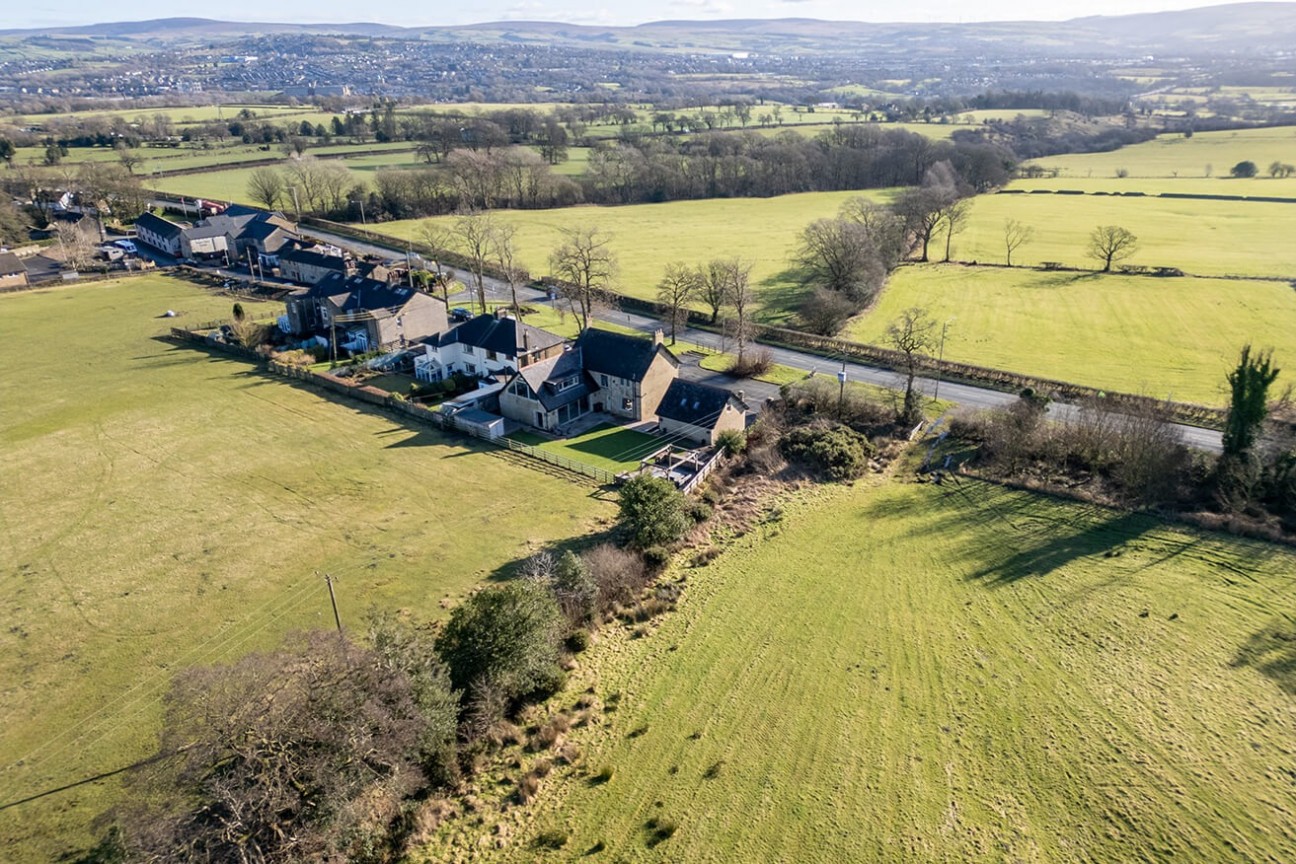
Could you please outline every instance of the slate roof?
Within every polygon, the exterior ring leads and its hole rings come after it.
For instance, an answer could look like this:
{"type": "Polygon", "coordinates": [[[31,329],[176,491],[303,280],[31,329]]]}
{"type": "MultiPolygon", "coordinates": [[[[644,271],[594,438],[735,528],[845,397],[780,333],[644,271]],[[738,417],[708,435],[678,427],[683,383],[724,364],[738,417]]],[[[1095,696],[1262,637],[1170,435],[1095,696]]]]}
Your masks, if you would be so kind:
{"type": "Polygon", "coordinates": [[[546,411],[551,411],[588,395],[592,390],[588,378],[583,372],[580,348],[574,348],[556,357],[545,360],[522,369],[518,374],[526,381],[546,411]],[[563,390],[558,390],[558,383],[573,376],[579,376],[578,384],[563,390]]]}
{"type": "Polygon", "coordinates": [[[440,335],[436,344],[442,346],[456,343],[469,345],[512,357],[525,353],[540,351],[560,344],[566,341],[563,337],[518,321],[510,317],[499,317],[484,313],[454,327],[440,335]],[[525,334],[525,349],[523,344],[525,334]]]}
{"type": "Polygon", "coordinates": [[[658,417],[709,429],[714,427],[724,408],[732,400],[745,411],[746,406],[729,391],[718,387],[676,378],[668,387],[657,409],[658,417]]]}
{"type": "Polygon", "coordinates": [[[180,225],[161,218],[150,212],[146,212],[136,219],[136,225],[137,229],[142,227],[158,235],[166,238],[177,237],[182,233],[183,229],[180,225]]]}
{"type": "Polygon", "coordinates": [[[339,271],[346,271],[346,261],[343,257],[335,255],[327,255],[313,250],[301,249],[293,249],[289,251],[282,251],[279,256],[281,262],[287,261],[311,266],[329,268],[339,271]]]}
{"type": "MultiPolygon", "coordinates": [[[[369,312],[380,318],[390,310],[402,308],[419,294],[410,288],[357,276],[348,276],[336,271],[328,274],[309,289],[294,295],[297,299],[314,298],[330,298],[339,308],[339,313],[348,314],[369,312]]],[[[435,302],[432,297],[426,299],[435,302]]]]}
{"type": "Polygon", "coordinates": [[[184,235],[191,240],[215,237],[226,236],[237,231],[230,228],[228,223],[213,223],[208,220],[184,231],[184,235]]]}
{"type": "MultiPolygon", "coordinates": [[[[606,374],[610,376],[633,381],[642,381],[658,352],[659,347],[652,339],[597,329],[585,329],[575,344],[582,350],[586,369],[591,372],[606,374]]],[[[667,356],[674,357],[667,352],[667,356]]]]}
{"type": "Polygon", "coordinates": [[[25,266],[16,254],[9,252],[4,252],[0,254],[0,275],[7,276],[26,272],[25,266]]]}

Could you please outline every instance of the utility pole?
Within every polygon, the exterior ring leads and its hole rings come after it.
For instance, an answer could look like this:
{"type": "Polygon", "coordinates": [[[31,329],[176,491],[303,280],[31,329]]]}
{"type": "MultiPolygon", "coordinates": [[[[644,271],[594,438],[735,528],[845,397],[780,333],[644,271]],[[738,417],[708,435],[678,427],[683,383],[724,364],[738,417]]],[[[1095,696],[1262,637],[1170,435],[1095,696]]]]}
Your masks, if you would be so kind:
{"type": "Polygon", "coordinates": [[[301,222],[301,214],[298,196],[298,190],[296,186],[292,186],[292,192],[294,204],[294,209],[296,216],[296,221],[301,222]]]}
{"type": "Polygon", "coordinates": [[[942,332],[939,350],[938,361],[937,374],[933,397],[934,402],[939,399],[939,388],[941,381],[941,377],[943,362],[943,350],[948,328],[955,319],[952,317],[946,320],[942,326],[942,332]]]}
{"type": "Polygon", "coordinates": [[[358,199],[360,212],[362,220],[362,225],[367,225],[365,214],[363,197],[358,199]]]}
{"type": "Polygon", "coordinates": [[[838,373],[839,389],[838,420],[841,421],[843,416],[844,400],[844,387],[847,380],[846,365],[845,359],[842,360],[842,370],[838,373]]]}
{"type": "Polygon", "coordinates": [[[336,626],[339,634],[343,633],[336,601],[334,586],[332,578],[330,574],[325,574],[325,579],[329,593],[336,626]]]}

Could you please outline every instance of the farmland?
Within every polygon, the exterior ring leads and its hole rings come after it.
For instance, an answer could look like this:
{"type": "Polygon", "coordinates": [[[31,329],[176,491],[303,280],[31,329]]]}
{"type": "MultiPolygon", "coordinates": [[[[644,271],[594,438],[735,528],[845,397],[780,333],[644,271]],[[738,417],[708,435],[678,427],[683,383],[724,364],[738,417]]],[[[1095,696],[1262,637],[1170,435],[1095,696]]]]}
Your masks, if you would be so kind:
{"type": "Polygon", "coordinates": [[[572,733],[585,751],[581,767],[556,773],[529,808],[511,808],[465,838],[448,831],[425,859],[450,860],[449,848],[489,832],[508,845],[488,856],[477,844],[474,859],[569,860],[595,849],[600,861],[971,861],[1288,860],[1296,849],[1296,798],[1287,769],[1296,726],[1290,600],[1296,557],[1275,547],[1171,528],[1151,519],[965,481],[961,486],[863,485],[807,494],[707,567],[689,570],[682,606],[642,639],[611,632],[596,646],[567,691],[571,699],[589,685],[609,709],[595,725],[572,733]],[[561,852],[543,853],[532,841],[546,829],[567,838],[561,852]],[[673,825],[667,840],[650,826],[673,825]]]}
{"type": "Polygon", "coordinates": [[[1135,276],[944,265],[902,267],[894,274],[875,307],[850,325],[847,336],[860,341],[882,343],[887,325],[907,307],[925,307],[938,322],[952,320],[943,351],[947,359],[1027,373],[1103,388],[1213,405],[1225,402],[1224,375],[1244,343],[1275,347],[1280,360],[1296,360],[1296,292],[1281,282],[1135,276]]]}
{"type": "MultiPolygon", "coordinates": [[[[810,193],[762,199],[718,199],[613,207],[581,207],[542,211],[497,211],[498,220],[516,226],[521,261],[534,275],[548,272],[548,255],[561,241],[563,228],[596,224],[613,235],[612,245],[621,263],[618,289],[627,295],[653,298],[665,264],[671,261],[704,262],[712,258],[737,256],[754,262],[752,281],[762,294],[764,318],[773,321],[786,320],[800,289],[786,273],[801,230],[812,220],[834,215],[844,201],[860,195],[884,202],[891,194],[884,191],[810,193]]],[[[422,220],[384,223],[374,229],[399,239],[415,239],[422,220]]],[[[453,217],[440,217],[443,223],[453,222],[453,217]]]]}
{"type": "MultiPolygon", "coordinates": [[[[151,751],[159,719],[159,700],[173,672],[188,665],[228,660],[274,644],[288,630],[332,624],[321,572],[336,575],[344,625],[359,629],[366,608],[404,609],[424,619],[441,617],[446,604],[541,544],[583,534],[612,509],[584,487],[519,466],[498,455],[256,373],[249,364],[153,340],[169,323],[160,313],[175,309],[182,324],[228,315],[231,301],[163,276],[147,276],[125,281],[0,296],[0,353],[7,373],[0,383],[0,469],[4,646],[0,671],[0,801],[7,802],[128,765],[151,751]]],[[[90,819],[111,802],[119,787],[116,777],[0,812],[0,858],[9,861],[49,860],[88,841],[90,819]]]]}
{"type": "MultiPolygon", "coordinates": [[[[1128,171],[1130,178],[1174,178],[1227,177],[1230,167],[1244,160],[1254,161],[1262,173],[1272,161],[1296,164],[1296,127],[1286,127],[1200,132],[1190,138],[1180,134],[1163,134],[1154,140],[1103,153],[1058,155],[1034,160],[1030,163],[1049,170],[1057,169],[1061,178],[1112,178],[1120,170],[1128,171]]],[[[1238,192],[1231,190],[1227,194],[1270,194],[1262,192],[1238,192]]]]}
{"type": "Polygon", "coordinates": [[[1296,244],[1290,243],[1292,221],[1296,216],[1296,205],[1284,203],[1092,196],[1020,195],[987,195],[974,198],[967,231],[954,237],[954,255],[958,260],[1003,263],[1003,226],[1006,219],[1015,219],[1035,229],[1035,238],[1013,255],[1013,264],[1035,264],[1053,260],[1070,266],[1093,267],[1094,262],[1086,257],[1088,235],[1099,225],[1121,225],[1138,236],[1138,250],[1128,264],[1177,267],[1190,274],[1217,276],[1259,276],[1281,278],[1296,276],[1296,244]]]}

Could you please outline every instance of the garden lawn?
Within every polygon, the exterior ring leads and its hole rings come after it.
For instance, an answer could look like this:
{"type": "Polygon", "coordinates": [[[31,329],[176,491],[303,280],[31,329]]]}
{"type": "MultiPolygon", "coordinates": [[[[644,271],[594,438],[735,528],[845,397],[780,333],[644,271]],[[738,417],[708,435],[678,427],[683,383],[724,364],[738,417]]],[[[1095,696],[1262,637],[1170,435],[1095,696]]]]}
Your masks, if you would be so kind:
{"type": "MultiPolygon", "coordinates": [[[[498,450],[404,425],[391,417],[257,371],[250,363],[154,340],[167,326],[228,316],[233,301],[181,281],[153,274],[128,280],[0,296],[0,490],[0,804],[125,767],[153,751],[163,695],[174,672],[194,664],[230,661],[252,650],[272,647],[292,629],[333,626],[322,573],[335,575],[343,626],[362,632],[369,607],[406,611],[422,619],[441,618],[456,599],[540,546],[584,534],[613,511],[592,487],[560,480],[502,458],[498,450]],[[181,314],[176,322],[159,316],[168,308],[181,314]]],[[[116,799],[120,778],[113,777],[0,811],[0,861],[50,861],[89,842],[91,820],[116,799]]]]}
{"type": "Polygon", "coordinates": [[[944,347],[944,358],[1103,388],[1218,406],[1226,402],[1225,376],[1245,343],[1274,348],[1277,365],[1291,369],[1296,362],[1296,292],[1282,282],[1136,276],[945,265],[900,267],[892,276],[875,307],[848,326],[846,337],[883,345],[887,326],[909,307],[924,307],[937,322],[951,321],[944,347]]]}
{"type": "MultiPolygon", "coordinates": [[[[496,218],[517,228],[516,238],[522,263],[534,275],[548,273],[548,255],[563,241],[562,229],[595,224],[613,235],[611,246],[620,261],[619,291],[636,297],[653,298],[667,262],[702,263],[717,257],[739,257],[753,262],[752,278],[762,305],[759,314],[768,323],[787,323],[804,290],[788,270],[802,230],[810,221],[835,215],[844,201],[861,195],[885,203],[892,195],[884,189],[859,192],[808,193],[770,198],[720,199],[611,207],[586,206],[554,210],[496,211],[496,218]]],[[[416,239],[423,220],[407,220],[374,225],[375,230],[403,240],[416,239]]],[[[444,224],[453,224],[453,217],[437,217],[444,224]]]]}
{"type": "Polygon", "coordinates": [[[1296,633],[1290,620],[1293,550],[1167,527],[1151,518],[1069,503],[965,480],[957,486],[865,484],[808,492],[707,567],[688,570],[681,607],[636,640],[624,629],[609,630],[585,658],[560,703],[569,706],[588,686],[610,710],[568,736],[584,750],[579,768],[557,770],[544,781],[536,802],[444,834],[423,860],[570,861],[589,852],[592,860],[651,862],[776,861],[819,862],[1126,861],[1287,861],[1296,856],[1296,793],[1289,770],[1296,730],[1296,633]],[[542,830],[567,838],[560,852],[537,848],[542,830]],[[677,826],[669,840],[653,836],[652,820],[677,826]]]}
{"type": "Polygon", "coordinates": [[[637,468],[642,459],[664,446],[662,439],[617,425],[603,424],[579,436],[554,440],[529,432],[518,432],[509,437],[522,443],[532,445],[551,453],[574,461],[616,473],[637,468]]]}

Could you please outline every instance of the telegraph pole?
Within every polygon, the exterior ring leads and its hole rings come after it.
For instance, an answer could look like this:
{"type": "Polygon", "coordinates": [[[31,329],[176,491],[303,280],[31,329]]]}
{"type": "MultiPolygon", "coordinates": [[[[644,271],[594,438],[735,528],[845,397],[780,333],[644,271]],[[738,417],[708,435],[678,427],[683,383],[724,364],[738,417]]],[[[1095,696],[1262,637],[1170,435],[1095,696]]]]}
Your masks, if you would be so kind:
{"type": "Polygon", "coordinates": [[[330,574],[325,574],[325,579],[329,593],[336,626],[340,635],[342,632],[342,626],[340,622],[340,618],[337,605],[333,581],[330,574]]]}

